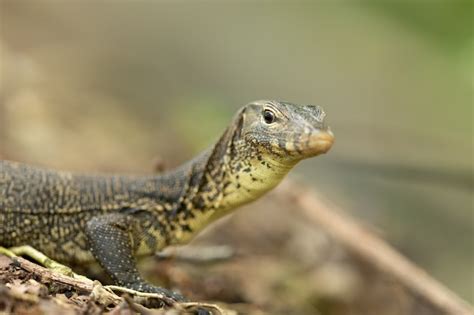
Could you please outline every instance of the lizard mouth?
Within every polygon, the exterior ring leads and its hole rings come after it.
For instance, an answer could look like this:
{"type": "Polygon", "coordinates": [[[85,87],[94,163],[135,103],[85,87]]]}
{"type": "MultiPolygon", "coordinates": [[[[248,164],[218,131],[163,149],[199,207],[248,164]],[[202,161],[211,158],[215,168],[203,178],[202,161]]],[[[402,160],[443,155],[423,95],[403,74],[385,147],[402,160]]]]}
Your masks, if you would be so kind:
{"type": "Polygon", "coordinates": [[[328,152],[332,146],[334,142],[335,138],[333,132],[328,129],[326,130],[318,130],[310,134],[306,141],[302,151],[304,155],[310,156],[314,156],[328,152]]]}

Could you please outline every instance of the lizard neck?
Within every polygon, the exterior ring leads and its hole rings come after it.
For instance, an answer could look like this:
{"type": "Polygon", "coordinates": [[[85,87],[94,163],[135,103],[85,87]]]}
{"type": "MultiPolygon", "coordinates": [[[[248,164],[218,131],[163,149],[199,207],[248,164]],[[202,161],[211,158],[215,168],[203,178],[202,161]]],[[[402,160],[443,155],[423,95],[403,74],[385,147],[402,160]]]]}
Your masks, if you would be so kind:
{"type": "Polygon", "coordinates": [[[265,154],[239,137],[229,128],[214,146],[186,164],[172,172],[157,177],[158,185],[168,186],[179,186],[179,195],[173,196],[176,200],[172,210],[168,212],[170,216],[170,224],[175,224],[175,239],[177,243],[185,242],[210,223],[227,214],[239,206],[251,202],[276,186],[297,162],[285,162],[274,159],[269,154],[265,154]]]}

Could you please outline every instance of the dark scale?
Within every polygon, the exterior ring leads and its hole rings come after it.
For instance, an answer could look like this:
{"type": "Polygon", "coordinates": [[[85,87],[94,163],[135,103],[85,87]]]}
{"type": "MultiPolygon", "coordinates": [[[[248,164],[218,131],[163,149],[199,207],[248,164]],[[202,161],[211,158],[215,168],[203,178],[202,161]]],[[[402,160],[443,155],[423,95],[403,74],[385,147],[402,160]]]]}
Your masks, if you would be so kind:
{"type": "Polygon", "coordinates": [[[300,160],[326,152],[332,146],[333,136],[324,122],[324,112],[317,106],[300,106],[285,102],[269,101],[257,101],[242,107],[215,145],[194,159],[175,170],[158,176],[139,177],[103,175],[81,175],[44,169],[7,161],[0,161],[0,246],[7,247],[29,245],[62,263],[73,264],[96,260],[118,285],[146,292],[160,292],[176,300],[183,299],[179,295],[151,284],[142,279],[136,268],[136,256],[150,255],[171,244],[179,244],[185,242],[209,223],[239,206],[254,200],[278,184],[290,169],[300,160]]]}

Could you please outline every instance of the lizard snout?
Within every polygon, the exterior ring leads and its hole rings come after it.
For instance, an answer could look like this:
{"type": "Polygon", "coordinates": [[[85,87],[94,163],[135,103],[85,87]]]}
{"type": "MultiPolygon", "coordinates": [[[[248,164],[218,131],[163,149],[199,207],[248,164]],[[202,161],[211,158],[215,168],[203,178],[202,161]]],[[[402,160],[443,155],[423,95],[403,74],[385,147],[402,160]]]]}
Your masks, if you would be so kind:
{"type": "Polygon", "coordinates": [[[328,152],[332,146],[334,142],[335,138],[333,132],[327,127],[324,129],[316,129],[310,133],[303,136],[302,138],[300,149],[305,157],[309,157],[314,156],[328,152]]]}

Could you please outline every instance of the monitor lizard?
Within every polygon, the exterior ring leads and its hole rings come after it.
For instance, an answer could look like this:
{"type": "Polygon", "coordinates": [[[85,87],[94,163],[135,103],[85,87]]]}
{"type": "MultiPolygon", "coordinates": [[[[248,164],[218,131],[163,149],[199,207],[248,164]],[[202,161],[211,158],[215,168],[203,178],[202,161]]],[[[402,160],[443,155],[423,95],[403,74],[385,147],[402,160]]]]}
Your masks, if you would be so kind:
{"type": "Polygon", "coordinates": [[[150,255],[169,245],[186,243],[199,231],[212,222],[240,206],[256,199],[276,186],[300,160],[328,152],[335,138],[325,122],[325,113],[321,107],[312,105],[301,106],[286,102],[265,100],[253,102],[241,108],[225,131],[215,144],[192,160],[177,168],[164,173],[147,176],[87,175],[46,169],[9,161],[0,161],[0,246],[7,247],[29,245],[61,263],[81,263],[96,260],[116,284],[139,291],[159,293],[176,300],[183,300],[181,295],[145,281],[140,275],[136,266],[136,257],[150,255]]]}

